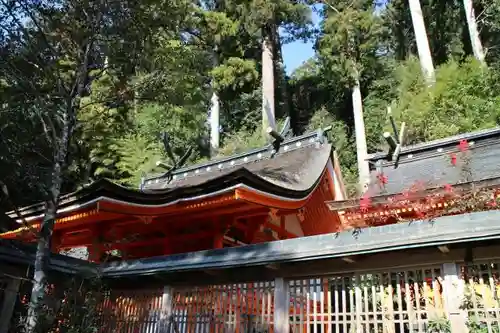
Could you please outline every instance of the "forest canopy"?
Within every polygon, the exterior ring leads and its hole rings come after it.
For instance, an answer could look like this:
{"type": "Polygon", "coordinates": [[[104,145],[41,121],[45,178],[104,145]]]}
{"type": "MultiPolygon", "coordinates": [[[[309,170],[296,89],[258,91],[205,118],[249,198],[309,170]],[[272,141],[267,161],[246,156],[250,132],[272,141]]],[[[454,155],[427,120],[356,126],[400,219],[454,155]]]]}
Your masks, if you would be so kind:
{"type": "Polygon", "coordinates": [[[253,148],[267,142],[261,131],[263,66],[262,39],[268,39],[273,51],[274,110],[278,123],[289,116],[294,134],[333,124],[331,138],[338,151],[346,182],[357,183],[355,120],[353,113],[353,87],[360,87],[368,153],[385,149],[381,134],[388,127],[386,109],[390,106],[397,121],[405,121],[407,125],[406,145],[497,125],[500,113],[499,17],[500,3],[495,0],[482,0],[473,2],[484,59],[475,56],[463,2],[425,1],[420,2],[435,73],[434,81],[430,85],[422,71],[409,2],[400,0],[379,3],[365,0],[340,0],[335,2],[296,0],[212,0],[202,1],[182,0],[112,1],[66,0],[50,1],[0,0],[0,96],[0,178],[4,190],[0,207],[5,211],[53,196],[54,165],[60,165],[61,183],[58,193],[71,191],[102,177],[137,188],[142,176],[159,170],[156,164],[159,160],[171,162],[162,146],[161,134],[168,133],[175,157],[180,158],[190,146],[194,149],[188,164],[253,148]],[[283,45],[298,40],[314,42],[316,55],[288,75],[283,64],[283,45]],[[215,152],[210,146],[210,107],[215,95],[219,103],[220,148],[215,152]],[[314,25],[311,18],[314,10],[321,18],[321,24],[314,25]]]}

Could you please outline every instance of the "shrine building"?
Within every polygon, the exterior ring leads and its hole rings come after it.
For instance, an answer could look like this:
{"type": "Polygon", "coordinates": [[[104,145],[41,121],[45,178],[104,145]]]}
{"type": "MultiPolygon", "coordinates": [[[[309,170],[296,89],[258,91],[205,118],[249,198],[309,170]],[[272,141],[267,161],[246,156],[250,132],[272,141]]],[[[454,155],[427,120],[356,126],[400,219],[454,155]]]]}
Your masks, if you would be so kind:
{"type": "MultiPolygon", "coordinates": [[[[341,226],[337,213],[329,210],[324,201],[343,200],[345,196],[340,170],[333,147],[328,141],[324,130],[296,137],[279,140],[273,144],[241,154],[175,170],[145,179],[140,189],[126,188],[106,180],[99,180],[75,192],[61,196],[52,241],[52,251],[58,253],[72,248],[87,247],[90,260],[95,262],[141,258],[252,244],[335,232],[339,231],[341,226]]],[[[21,218],[34,228],[39,228],[44,214],[44,203],[39,203],[19,210],[21,217],[14,212],[8,212],[9,217],[21,224],[21,218]]],[[[23,227],[0,234],[3,239],[16,239],[28,242],[35,242],[34,233],[23,227]]]]}
{"type": "Polygon", "coordinates": [[[372,154],[369,160],[371,171],[371,184],[365,195],[359,198],[326,202],[328,207],[339,215],[343,229],[370,227],[419,220],[431,220],[437,217],[449,215],[458,215],[478,211],[498,209],[497,203],[500,193],[500,169],[497,164],[500,145],[500,128],[495,128],[454,136],[401,148],[397,164],[389,159],[385,153],[372,154]]]}

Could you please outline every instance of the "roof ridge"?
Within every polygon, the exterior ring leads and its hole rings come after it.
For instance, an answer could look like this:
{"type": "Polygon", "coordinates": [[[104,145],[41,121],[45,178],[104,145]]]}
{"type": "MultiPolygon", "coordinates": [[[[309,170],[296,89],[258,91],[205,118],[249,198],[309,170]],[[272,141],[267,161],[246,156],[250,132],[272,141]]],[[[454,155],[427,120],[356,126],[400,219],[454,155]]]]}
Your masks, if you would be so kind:
{"type": "MultiPolygon", "coordinates": [[[[433,149],[452,144],[458,141],[466,139],[471,140],[485,139],[494,136],[500,136],[500,127],[493,128],[464,133],[459,134],[443,138],[425,142],[418,143],[411,145],[402,147],[401,154],[410,153],[414,153],[430,149],[433,149]]],[[[387,153],[383,152],[377,152],[368,155],[368,160],[373,161],[382,159],[386,159],[387,153]]]]}
{"type": "MultiPolygon", "coordinates": [[[[195,176],[199,174],[206,174],[206,172],[199,172],[202,170],[209,172],[214,172],[214,170],[228,169],[223,165],[229,163],[230,168],[241,166],[263,159],[269,158],[273,148],[272,144],[268,144],[268,145],[241,153],[232,155],[227,157],[185,167],[177,169],[170,174],[174,183],[177,177],[184,178],[190,176],[195,176]],[[236,163],[239,159],[243,163],[236,163]]],[[[321,129],[316,131],[311,132],[295,137],[285,139],[281,144],[281,149],[276,153],[274,157],[278,157],[293,150],[306,147],[324,138],[324,131],[321,129]],[[305,140],[307,144],[302,144],[305,140]]],[[[165,174],[163,173],[147,177],[144,182],[146,184],[165,178],[165,174]]]]}

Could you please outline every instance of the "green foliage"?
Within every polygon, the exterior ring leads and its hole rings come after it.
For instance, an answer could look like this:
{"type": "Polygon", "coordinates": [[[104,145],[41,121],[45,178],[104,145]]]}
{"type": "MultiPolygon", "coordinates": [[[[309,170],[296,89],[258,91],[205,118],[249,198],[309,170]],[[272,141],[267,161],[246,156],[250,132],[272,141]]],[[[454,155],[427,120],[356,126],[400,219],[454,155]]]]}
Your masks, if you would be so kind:
{"type": "MultiPolygon", "coordinates": [[[[221,99],[222,156],[264,145],[267,139],[261,137],[259,126],[261,119],[261,38],[263,34],[272,39],[276,63],[281,61],[281,46],[293,40],[315,39],[316,55],[288,77],[276,65],[276,115],[290,116],[295,134],[333,124],[332,139],[338,151],[346,181],[354,184],[357,176],[350,86],[354,76],[360,79],[369,152],[386,149],[380,135],[387,127],[386,108],[390,105],[398,121],[407,121],[407,144],[440,138],[458,133],[497,126],[499,105],[499,67],[497,63],[500,24],[498,3],[484,0],[475,1],[476,13],[482,13],[478,23],[490,66],[485,68],[467,57],[472,54],[462,4],[422,0],[421,3],[438,80],[431,89],[424,84],[418,61],[413,58],[417,53],[408,1],[395,0],[382,7],[371,1],[362,0],[333,2],[316,7],[323,19],[318,30],[311,26],[311,6],[316,1],[214,0],[200,2],[163,0],[125,1],[99,8],[87,1],[63,1],[43,13],[42,29],[48,37],[48,46],[37,32],[37,26],[28,24],[28,36],[22,39],[24,32],[9,16],[8,7],[2,7],[2,26],[9,29],[0,38],[0,50],[3,60],[0,78],[0,167],[3,171],[1,180],[7,184],[15,202],[22,204],[38,200],[47,193],[46,184],[51,175],[52,146],[45,136],[49,118],[57,125],[61,118],[61,95],[57,85],[57,71],[64,82],[70,82],[76,72],[78,48],[89,28],[80,14],[82,8],[88,8],[89,18],[105,13],[109,19],[98,30],[99,41],[93,50],[90,76],[104,74],[90,84],[80,100],[77,124],[69,152],[64,191],[68,191],[101,177],[105,177],[136,187],[143,173],[160,172],[155,165],[159,159],[170,165],[159,139],[162,132],[169,133],[176,156],[181,156],[190,145],[196,149],[189,163],[208,158],[208,135],[207,116],[213,87],[221,99]],[[51,45],[57,45],[57,61],[51,62],[51,45]],[[20,73],[13,73],[11,67],[21,69],[20,73]],[[36,69],[37,61],[45,66],[36,69]],[[108,68],[102,71],[105,60],[108,68]]],[[[40,2],[32,2],[29,7],[37,11],[43,9],[40,2]]],[[[19,5],[11,8],[17,15],[23,12],[19,5]]]]}
{"type": "Polygon", "coordinates": [[[214,88],[218,90],[231,89],[234,91],[239,89],[250,83],[255,83],[258,79],[258,73],[256,69],[255,61],[235,57],[231,57],[224,62],[223,64],[216,67],[211,71],[211,75],[214,81],[214,88]]]}
{"type": "Polygon", "coordinates": [[[147,173],[156,172],[160,171],[156,165],[157,162],[163,160],[164,156],[162,149],[159,143],[152,143],[142,136],[137,134],[124,137],[117,141],[115,143],[117,147],[118,154],[115,166],[123,173],[124,177],[120,178],[119,182],[132,187],[138,187],[142,176],[147,173]]]}
{"type": "Polygon", "coordinates": [[[373,8],[370,2],[364,0],[348,1],[347,3],[342,1],[335,4],[335,10],[328,7],[326,17],[323,23],[324,34],[319,41],[319,53],[326,69],[334,73],[338,73],[343,80],[349,87],[352,83],[352,79],[359,78],[366,69],[372,67],[377,60],[376,54],[380,47],[380,42],[384,29],[381,18],[373,14],[373,8]]]}
{"type": "MultiPolygon", "coordinates": [[[[45,304],[38,314],[38,325],[36,333],[97,333],[100,327],[99,318],[100,320],[99,307],[104,297],[105,290],[100,280],[96,278],[89,279],[76,277],[65,277],[64,281],[57,279],[54,284],[47,285],[47,295],[45,304]]],[[[20,332],[24,332],[23,324],[25,320],[22,313],[18,313],[18,319],[21,325],[16,330],[20,332]]]]}
{"type": "Polygon", "coordinates": [[[225,142],[222,148],[218,152],[219,156],[230,156],[236,154],[242,153],[251,149],[263,147],[266,143],[265,137],[263,138],[261,128],[253,129],[249,129],[243,128],[235,133],[231,134],[226,137],[225,142]]]}
{"type": "Polygon", "coordinates": [[[391,106],[393,113],[398,120],[407,122],[407,133],[406,144],[431,140],[480,129],[495,127],[499,118],[500,97],[497,93],[498,74],[494,69],[483,68],[475,59],[470,59],[461,64],[451,61],[439,67],[436,72],[436,84],[431,87],[427,87],[420,74],[420,69],[416,60],[412,59],[396,67],[389,77],[381,81],[391,81],[391,84],[379,81],[376,85],[387,88],[380,91],[375,91],[368,96],[366,102],[366,116],[368,124],[376,124],[378,128],[367,127],[373,148],[381,136],[383,125],[388,126],[386,121],[385,110],[387,106],[391,106]]]}
{"type": "Polygon", "coordinates": [[[446,318],[441,317],[437,318],[431,319],[427,325],[426,330],[427,333],[451,333],[451,324],[449,320],[446,318]]]}
{"type": "Polygon", "coordinates": [[[489,328],[488,325],[487,320],[483,318],[483,319],[477,317],[473,315],[469,315],[466,325],[469,333],[496,333],[500,332],[500,331],[496,322],[491,323],[489,328]]]}
{"type": "MultiPolygon", "coordinates": [[[[270,143],[270,138],[262,136],[262,131],[260,126],[251,126],[247,127],[243,127],[235,133],[227,135],[221,148],[218,153],[219,156],[230,156],[236,154],[242,153],[249,150],[257,148],[261,148],[270,143]]],[[[284,124],[284,119],[278,119],[276,125],[278,129],[281,129],[284,124]]]]}
{"type": "Polygon", "coordinates": [[[344,122],[337,119],[323,107],[314,113],[310,121],[307,129],[310,131],[316,130],[320,128],[324,128],[328,126],[332,126],[332,129],[329,135],[330,140],[334,146],[338,154],[341,165],[344,181],[346,184],[346,190],[350,195],[354,195],[356,191],[357,175],[355,165],[356,161],[355,146],[353,139],[348,134],[348,129],[344,122]]]}

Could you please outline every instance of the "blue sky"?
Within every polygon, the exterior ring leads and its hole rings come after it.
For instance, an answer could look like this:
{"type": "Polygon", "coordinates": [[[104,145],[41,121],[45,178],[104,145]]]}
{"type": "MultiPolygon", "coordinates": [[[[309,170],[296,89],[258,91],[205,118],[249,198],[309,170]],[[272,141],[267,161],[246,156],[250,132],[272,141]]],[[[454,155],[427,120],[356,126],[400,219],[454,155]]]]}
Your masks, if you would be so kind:
{"type": "MultiPolygon", "coordinates": [[[[310,58],[314,55],[313,44],[312,42],[306,43],[301,42],[303,41],[297,41],[292,43],[284,45],[282,48],[285,67],[287,73],[290,74],[304,62],[310,58]]],[[[314,10],[312,13],[312,20],[315,25],[319,25],[321,17],[314,10]]]]}

